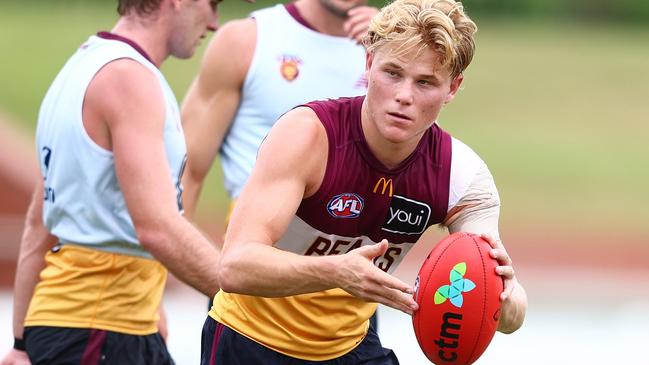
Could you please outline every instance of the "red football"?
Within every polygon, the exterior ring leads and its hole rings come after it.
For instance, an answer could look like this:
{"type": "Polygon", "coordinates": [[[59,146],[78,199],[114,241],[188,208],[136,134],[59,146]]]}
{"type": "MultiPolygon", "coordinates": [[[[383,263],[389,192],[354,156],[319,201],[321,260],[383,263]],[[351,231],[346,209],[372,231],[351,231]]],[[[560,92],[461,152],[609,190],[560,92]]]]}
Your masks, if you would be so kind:
{"type": "Polygon", "coordinates": [[[498,262],[489,255],[492,246],[478,235],[460,232],[448,236],[435,246],[423,264],[416,279],[414,297],[420,308],[413,314],[413,324],[416,337],[421,348],[430,361],[438,365],[443,364],[462,365],[474,363],[487,348],[497,329],[500,310],[499,296],[503,290],[503,279],[494,272],[498,262]]]}

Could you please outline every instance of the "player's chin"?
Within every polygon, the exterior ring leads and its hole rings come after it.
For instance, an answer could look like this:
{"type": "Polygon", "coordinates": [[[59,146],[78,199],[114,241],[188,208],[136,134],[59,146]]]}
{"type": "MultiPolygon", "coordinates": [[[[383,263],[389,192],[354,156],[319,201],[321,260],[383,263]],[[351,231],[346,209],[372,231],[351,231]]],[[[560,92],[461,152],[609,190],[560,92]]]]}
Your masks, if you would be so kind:
{"type": "Polygon", "coordinates": [[[198,37],[192,42],[188,42],[180,46],[174,48],[171,53],[175,57],[181,59],[188,59],[194,56],[197,50],[201,43],[202,37],[198,37]]]}
{"type": "Polygon", "coordinates": [[[401,144],[409,141],[415,136],[409,129],[396,126],[392,126],[384,130],[382,134],[385,139],[390,142],[396,144],[401,144]]]}
{"type": "Polygon", "coordinates": [[[198,45],[194,45],[194,46],[178,51],[173,54],[175,58],[182,59],[188,59],[193,57],[196,52],[197,46],[198,45]]]}

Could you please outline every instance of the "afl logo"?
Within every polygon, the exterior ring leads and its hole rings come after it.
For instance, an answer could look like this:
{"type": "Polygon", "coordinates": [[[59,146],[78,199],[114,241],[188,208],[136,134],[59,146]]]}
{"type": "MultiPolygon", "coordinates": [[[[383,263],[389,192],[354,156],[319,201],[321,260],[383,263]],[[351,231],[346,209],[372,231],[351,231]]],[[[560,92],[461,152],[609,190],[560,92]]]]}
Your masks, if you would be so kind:
{"type": "Polygon", "coordinates": [[[336,218],[355,218],[359,216],[363,208],[364,204],[363,199],[358,195],[354,193],[344,193],[333,197],[329,202],[327,206],[327,209],[330,215],[336,218]]]}
{"type": "Polygon", "coordinates": [[[280,66],[280,72],[283,78],[288,81],[294,81],[298,77],[299,73],[299,68],[302,62],[299,58],[294,56],[285,55],[280,58],[281,65],[280,66]]]}

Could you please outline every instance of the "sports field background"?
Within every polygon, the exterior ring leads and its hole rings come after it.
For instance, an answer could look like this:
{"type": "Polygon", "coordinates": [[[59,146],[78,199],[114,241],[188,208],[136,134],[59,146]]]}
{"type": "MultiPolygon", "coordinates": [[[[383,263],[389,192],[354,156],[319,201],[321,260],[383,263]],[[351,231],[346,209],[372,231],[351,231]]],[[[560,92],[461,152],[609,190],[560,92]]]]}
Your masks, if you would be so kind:
{"type": "MultiPolygon", "coordinates": [[[[440,125],[474,148],[485,159],[495,176],[503,200],[501,232],[531,301],[525,328],[511,336],[498,335],[479,364],[603,364],[618,363],[649,364],[649,289],[649,212],[649,144],[649,24],[600,21],[560,20],[553,17],[525,18],[478,16],[477,52],[458,97],[441,115],[440,125]]],[[[1,2],[0,11],[0,116],[25,137],[24,149],[10,149],[0,144],[0,161],[13,160],[33,172],[33,131],[40,101],[56,73],[77,46],[96,30],[109,30],[116,19],[114,2],[37,1],[1,2]]],[[[170,346],[180,364],[195,363],[204,300],[194,292],[176,283],[171,285],[166,300],[171,319],[170,346]]],[[[386,310],[382,323],[383,340],[396,349],[405,364],[420,364],[407,318],[386,310]]],[[[217,238],[221,233],[225,200],[218,167],[212,174],[199,212],[203,226],[217,238]]],[[[181,102],[199,64],[203,47],[191,61],[170,60],[162,67],[181,102]]],[[[0,354],[11,346],[11,287],[0,290],[0,354]]],[[[440,233],[432,232],[399,270],[399,276],[412,282],[419,264],[440,233]]],[[[11,282],[11,261],[17,249],[16,235],[0,237],[1,284],[11,282]]],[[[229,0],[223,4],[221,20],[228,20],[271,2],[250,5],[229,0]]],[[[0,233],[9,231],[8,224],[20,225],[20,215],[0,221],[0,233]]],[[[0,191],[0,205],[8,204],[11,191],[0,191]]]]}

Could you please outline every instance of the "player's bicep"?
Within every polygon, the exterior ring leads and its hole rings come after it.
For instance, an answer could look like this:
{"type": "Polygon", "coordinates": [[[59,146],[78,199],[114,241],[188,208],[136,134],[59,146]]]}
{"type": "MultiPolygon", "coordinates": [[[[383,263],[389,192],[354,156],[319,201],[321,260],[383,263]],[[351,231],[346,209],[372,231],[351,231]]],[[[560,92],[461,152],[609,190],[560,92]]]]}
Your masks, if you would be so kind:
{"type": "Polygon", "coordinates": [[[226,237],[225,250],[229,249],[227,245],[249,242],[272,244],[280,238],[288,226],[307,191],[319,185],[323,175],[326,162],[328,145],[324,128],[310,109],[299,108],[284,115],[270,132],[261,147],[252,173],[236,203],[226,237]]]}

